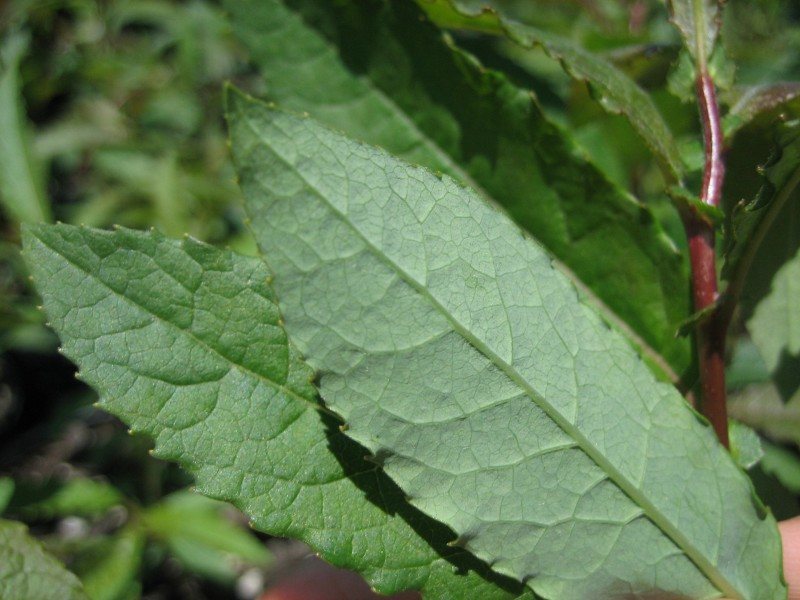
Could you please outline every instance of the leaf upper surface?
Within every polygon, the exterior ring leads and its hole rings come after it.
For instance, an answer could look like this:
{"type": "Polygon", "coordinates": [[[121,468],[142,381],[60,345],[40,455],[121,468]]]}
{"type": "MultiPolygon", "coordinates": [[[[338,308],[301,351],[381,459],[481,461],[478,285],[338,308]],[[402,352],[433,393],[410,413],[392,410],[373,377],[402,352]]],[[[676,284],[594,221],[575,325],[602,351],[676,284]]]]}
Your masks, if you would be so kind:
{"type": "Polygon", "coordinates": [[[578,301],[573,286],[551,266],[548,256],[503,215],[446,176],[439,177],[306,120],[280,112],[231,92],[227,98],[234,154],[255,233],[274,274],[288,333],[320,375],[323,399],[346,418],[348,434],[369,448],[417,507],[454,528],[460,544],[546,597],[564,599],[660,591],[703,597],[773,598],[786,596],[780,580],[780,545],[773,518],[760,514],[746,477],[673,388],[657,382],[621,338],[578,301]]]}
{"type": "Polygon", "coordinates": [[[194,474],[199,492],[233,502],[250,517],[256,528],[274,535],[301,538],[333,564],[360,571],[380,592],[391,593],[410,588],[422,589],[429,597],[472,597],[507,599],[525,595],[524,587],[490,572],[485,565],[463,551],[445,546],[452,532],[413,509],[393,483],[363,458],[366,451],[337,431],[338,422],[320,413],[309,369],[288,344],[262,261],[220,251],[188,238],[180,244],[159,235],[122,230],[110,232],[61,225],[26,228],[24,250],[52,325],[62,338],[64,352],[81,367],[81,378],[101,392],[101,406],[117,415],[133,429],[152,436],[158,457],[179,462],[194,474]]]}
{"type": "Polygon", "coordinates": [[[26,526],[21,523],[0,519],[0,597],[9,600],[26,600],[34,598],[38,600],[86,600],[87,597],[78,578],[70,572],[53,556],[46,552],[39,541],[29,535],[26,526]]]}
{"type": "MultiPolygon", "coordinates": [[[[686,266],[650,210],[607,180],[584,156],[566,132],[549,121],[529,92],[517,87],[501,74],[483,68],[474,58],[457,49],[408,1],[389,3],[371,0],[342,4],[301,0],[225,0],[237,33],[266,79],[268,98],[291,110],[310,112],[313,117],[354,137],[382,147],[404,159],[447,174],[479,190],[483,196],[506,209],[515,221],[549,249],[588,293],[598,300],[606,317],[619,325],[662,371],[676,379],[689,363],[688,342],[674,336],[677,325],[689,315],[686,266]]],[[[642,114],[652,128],[658,125],[654,116],[642,114]]]]}

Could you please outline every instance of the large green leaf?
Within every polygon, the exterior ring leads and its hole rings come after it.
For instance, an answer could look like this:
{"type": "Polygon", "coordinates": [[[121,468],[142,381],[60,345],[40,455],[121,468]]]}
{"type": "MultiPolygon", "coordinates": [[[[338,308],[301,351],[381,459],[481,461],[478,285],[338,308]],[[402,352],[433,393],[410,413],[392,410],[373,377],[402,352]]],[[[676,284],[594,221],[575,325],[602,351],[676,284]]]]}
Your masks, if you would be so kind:
{"type": "Polygon", "coordinates": [[[40,542],[30,536],[25,525],[14,521],[0,520],[0,598],[7,600],[87,600],[80,582],[76,576],[68,571],[57,559],[45,551],[40,542]]]}
{"type": "Polygon", "coordinates": [[[612,113],[624,115],[653,152],[668,182],[677,184],[683,178],[684,168],[676,142],[667,124],[650,96],[632,79],[610,61],[581,47],[570,40],[537,28],[519,23],[506,17],[500,3],[484,0],[418,0],[419,5],[438,23],[445,27],[471,29],[483,32],[505,35],[514,42],[526,48],[540,47],[552,58],[558,61],[569,75],[577,80],[586,82],[593,95],[604,109],[612,113]]]}
{"type": "Polygon", "coordinates": [[[23,108],[19,75],[19,64],[28,47],[29,37],[24,33],[18,31],[7,34],[0,41],[0,133],[0,201],[13,219],[23,222],[36,222],[50,219],[50,210],[44,191],[44,181],[42,167],[32,150],[29,127],[23,108]]]}
{"type": "Polygon", "coordinates": [[[378,590],[388,593],[408,588],[421,589],[431,597],[454,597],[511,598],[521,593],[521,586],[490,574],[486,566],[461,550],[445,546],[453,533],[412,508],[388,478],[362,458],[367,452],[338,431],[339,423],[319,411],[310,371],[288,345],[267,279],[269,274],[261,261],[220,251],[190,239],[176,243],[155,233],[109,232],[60,225],[28,227],[25,234],[25,253],[51,323],[62,338],[64,352],[80,366],[81,378],[101,392],[101,405],[134,429],[153,436],[156,456],[179,462],[194,474],[198,490],[210,496],[232,501],[250,517],[254,526],[270,534],[303,539],[329,562],[362,572],[378,590]]]}
{"type": "Polygon", "coordinates": [[[289,334],[312,366],[320,371],[322,397],[347,420],[347,434],[365,445],[418,508],[449,525],[460,535],[456,543],[493,564],[493,569],[527,582],[538,594],[562,600],[664,592],[700,598],[723,592],[730,598],[782,598],[780,544],[773,518],[763,513],[744,474],[672,386],[658,383],[621,337],[579,301],[574,289],[539,246],[528,239],[507,217],[452,180],[409,165],[377,149],[353,141],[310,120],[295,117],[231,92],[227,99],[234,155],[256,238],[275,273],[274,283],[289,334]]]}
{"type": "MultiPolygon", "coordinates": [[[[662,370],[682,372],[689,362],[688,341],[674,337],[678,324],[689,315],[688,279],[684,264],[649,209],[609,182],[584,156],[564,131],[547,120],[531,93],[516,87],[500,74],[485,69],[472,58],[456,48],[408,2],[385,3],[373,0],[350,3],[262,0],[226,0],[237,33],[264,74],[269,98],[292,110],[308,111],[316,118],[355,137],[380,146],[408,160],[448,174],[480,191],[483,196],[504,207],[517,222],[549,249],[580,284],[599,300],[609,320],[618,323],[662,370]]],[[[655,128],[659,121],[649,114],[643,117],[655,128]]]]}

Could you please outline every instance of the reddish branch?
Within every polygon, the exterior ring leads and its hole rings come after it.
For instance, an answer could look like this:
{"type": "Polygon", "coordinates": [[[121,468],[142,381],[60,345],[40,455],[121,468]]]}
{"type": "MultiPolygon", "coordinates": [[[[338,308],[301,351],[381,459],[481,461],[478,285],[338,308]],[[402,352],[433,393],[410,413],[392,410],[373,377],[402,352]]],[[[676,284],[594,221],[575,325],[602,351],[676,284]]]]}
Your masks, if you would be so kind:
{"type": "MultiPolygon", "coordinates": [[[[710,421],[719,439],[725,446],[729,447],[726,400],[724,362],[727,319],[721,319],[715,311],[706,319],[701,319],[697,327],[696,336],[701,386],[701,411],[710,421]]],[[[699,107],[704,133],[705,164],[701,200],[705,203],[717,207],[720,203],[724,176],[723,147],[724,143],[716,94],[712,78],[707,72],[701,72],[696,84],[699,107]]],[[[701,311],[716,302],[718,296],[713,226],[706,220],[697,215],[688,215],[684,218],[690,252],[694,307],[696,311],[701,311]]]]}

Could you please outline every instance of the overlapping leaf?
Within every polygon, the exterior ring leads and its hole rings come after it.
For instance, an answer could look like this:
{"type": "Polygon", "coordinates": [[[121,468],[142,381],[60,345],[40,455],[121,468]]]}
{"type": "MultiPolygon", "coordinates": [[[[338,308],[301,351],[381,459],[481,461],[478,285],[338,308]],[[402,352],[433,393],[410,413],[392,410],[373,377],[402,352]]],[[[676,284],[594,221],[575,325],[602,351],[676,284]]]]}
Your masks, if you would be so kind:
{"type": "Polygon", "coordinates": [[[39,541],[29,535],[26,527],[21,523],[0,519],[0,597],[11,600],[17,599],[56,600],[86,600],[87,597],[78,578],[67,570],[56,558],[46,552],[39,541]]]}
{"type": "Polygon", "coordinates": [[[667,180],[671,183],[681,182],[684,169],[676,142],[663,117],[648,94],[611,62],[582,48],[569,40],[531,26],[521,24],[505,17],[499,3],[490,1],[456,0],[418,0],[419,4],[441,25],[447,27],[473,29],[484,32],[498,33],[525,47],[540,47],[552,58],[558,61],[569,75],[577,80],[586,82],[595,97],[607,111],[624,115],[653,152],[667,180]]]}
{"type": "Polygon", "coordinates": [[[548,256],[503,215],[445,175],[441,178],[317,125],[229,92],[229,114],[234,154],[254,231],[274,274],[288,333],[321,376],[322,398],[346,418],[349,435],[368,447],[419,508],[454,528],[460,544],[549,599],[594,598],[662,592],[693,597],[780,598],[786,594],[780,579],[780,545],[773,519],[761,513],[746,477],[673,388],[657,382],[621,338],[579,302],[568,280],[552,268],[548,256]]]}
{"type": "MultiPolygon", "coordinates": [[[[373,0],[343,4],[293,0],[226,0],[237,33],[264,74],[269,98],[290,109],[310,112],[315,118],[411,161],[445,173],[479,190],[483,196],[505,208],[514,219],[552,252],[584,288],[599,299],[609,320],[622,323],[635,342],[665,371],[682,371],[689,362],[687,340],[674,338],[677,325],[689,315],[686,268],[649,210],[609,182],[579,151],[564,131],[547,120],[531,94],[514,86],[501,74],[486,70],[471,57],[456,49],[408,2],[387,3],[373,0]]],[[[642,103],[641,118],[650,132],[657,131],[662,120],[642,103]]],[[[596,59],[553,42],[552,48],[581,62],[596,59]]],[[[613,97],[644,94],[634,86],[613,97]]],[[[672,139],[661,131],[659,141],[672,139]]]]}
{"type": "Polygon", "coordinates": [[[423,590],[428,597],[513,598],[522,593],[522,586],[496,576],[463,550],[446,547],[452,532],[413,509],[387,477],[362,459],[366,451],[337,431],[338,422],[319,413],[309,369],[287,343],[262,261],[222,252],[192,240],[176,243],[159,235],[127,231],[107,232],[67,226],[36,226],[25,232],[25,251],[51,323],[62,338],[64,353],[79,364],[82,378],[101,392],[101,405],[124,420],[133,430],[145,432],[154,438],[156,456],[180,462],[195,475],[198,489],[209,496],[231,500],[250,516],[255,527],[272,534],[303,539],[331,563],[362,572],[375,587],[386,594],[411,587],[423,590]]]}

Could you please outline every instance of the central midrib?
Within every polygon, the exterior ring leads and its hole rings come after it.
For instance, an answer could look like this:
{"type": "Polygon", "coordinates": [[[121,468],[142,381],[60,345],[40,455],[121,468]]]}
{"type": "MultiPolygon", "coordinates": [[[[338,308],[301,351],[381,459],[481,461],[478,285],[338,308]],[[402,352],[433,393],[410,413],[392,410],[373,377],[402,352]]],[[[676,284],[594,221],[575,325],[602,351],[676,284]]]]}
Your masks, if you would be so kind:
{"type": "MultiPolygon", "coordinates": [[[[577,444],[625,494],[629,496],[644,512],[698,567],[714,585],[728,597],[741,599],[741,594],[656,506],[601,453],[583,434],[528,383],[524,377],[456,319],[425,287],[382,252],[339,210],[325,196],[307,177],[293,166],[254,126],[248,114],[243,114],[244,118],[252,132],[265,144],[284,165],[299,176],[308,187],[335,215],[353,231],[374,254],[418,293],[427,299],[448,321],[456,332],[470,343],[516,384],[569,436],[576,440],[577,444]]],[[[272,114],[280,114],[279,110],[267,109],[272,114]]]]}

